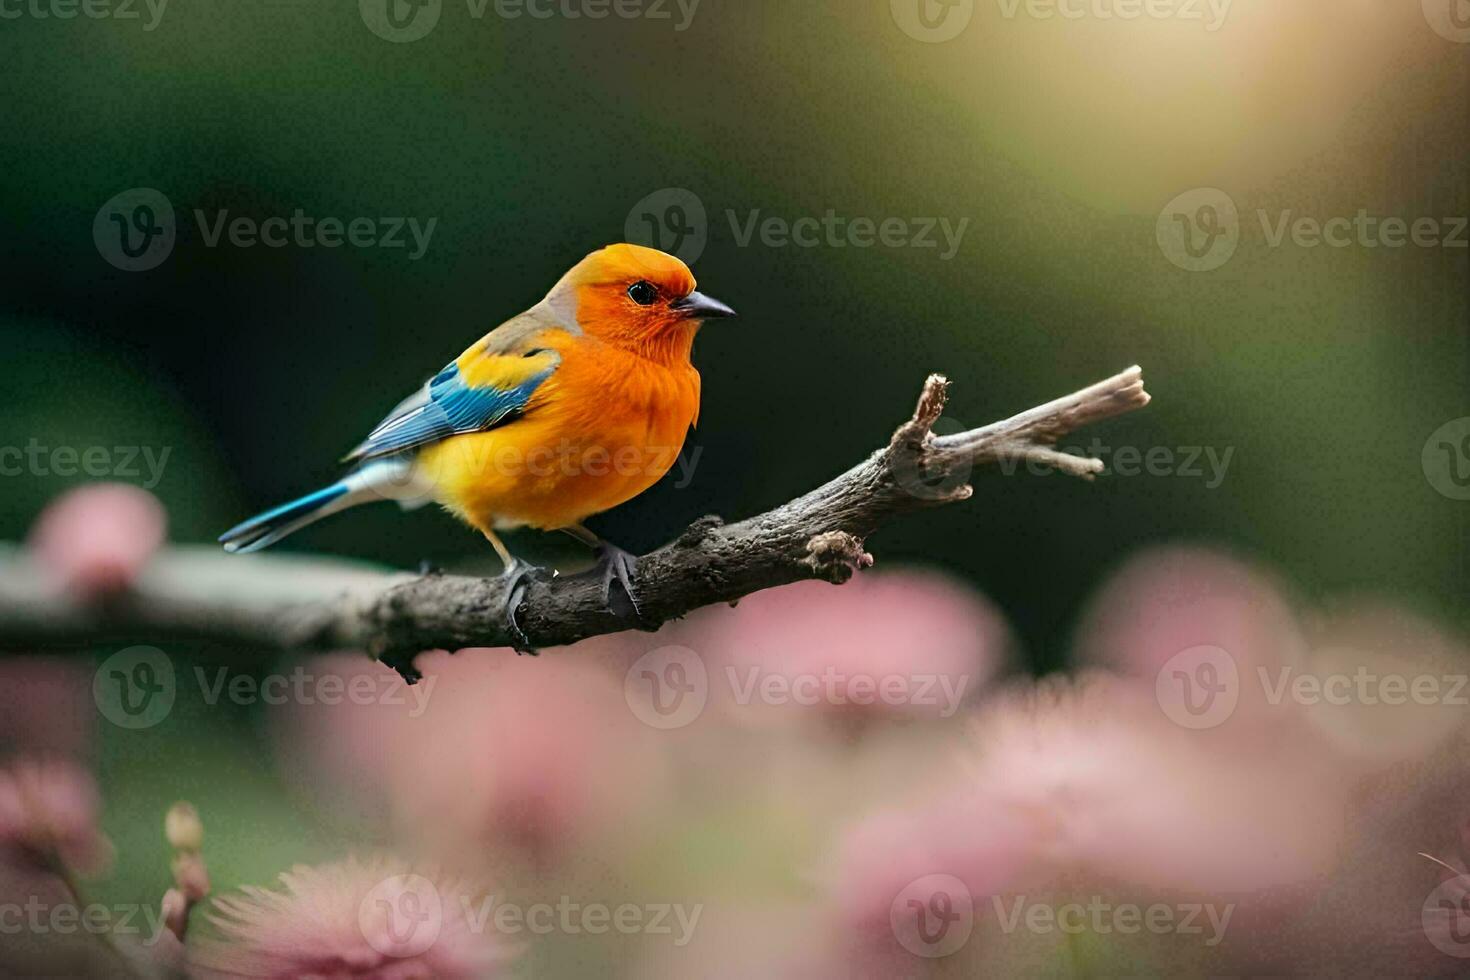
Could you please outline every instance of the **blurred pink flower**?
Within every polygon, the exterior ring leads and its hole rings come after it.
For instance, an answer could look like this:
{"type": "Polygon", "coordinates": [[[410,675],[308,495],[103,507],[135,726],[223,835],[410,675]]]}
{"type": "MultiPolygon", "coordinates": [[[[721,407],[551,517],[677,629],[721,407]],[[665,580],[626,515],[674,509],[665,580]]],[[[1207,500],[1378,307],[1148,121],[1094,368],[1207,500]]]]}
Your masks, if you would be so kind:
{"type": "MultiPolygon", "coordinates": [[[[172,888],[166,891],[160,902],[157,916],[163,927],[149,936],[147,943],[133,943],[117,944],[114,948],[123,961],[131,965],[130,974],[141,977],[188,977],[187,951],[183,939],[187,929],[189,911],[192,904],[178,889],[172,888]]],[[[110,963],[111,973],[116,971],[117,963],[110,963]]]]}
{"type": "Polygon", "coordinates": [[[1463,977],[1470,948],[1470,875],[1464,874],[1466,845],[1461,831],[1467,790],[1463,767],[1444,768],[1443,762],[1463,758],[1464,746],[1457,746],[1439,760],[1428,774],[1408,765],[1372,779],[1357,803],[1352,837],[1342,849],[1340,864],[1315,887],[1295,919],[1245,920],[1239,942],[1221,945],[1228,959],[1217,972],[1237,976],[1271,975],[1463,977]]]}
{"type": "Polygon", "coordinates": [[[246,886],[239,895],[215,898],[208,918],[221,935],[189,942],[190,974],[201,977],[318,978],[372,978],[390,980],[413,978],[483,978],[499,975],[519,950],[493,929],[493,918],[480,922],[470,915],[486,890],[464,878],[414,866],[398,858],[380,857],[363,861],[355,858],[319,866],[298,866],[280,876],[282,891],[246,886]]]}
{"type": "Polygon", "coordinates": [[[1384,601],[1364,597],[1338,600],[1327,609],[1309,618],[1307,625],[1308,649],[1298,667],[1278,679],[1309,683],[1300,707],[1308,729],[1330,745],[1347,768],[1367,773],[1422,759],[1466,723],[1464,679],[1468,660],[1465,650],[1427,619],[1384,601]]]}
{"type": "Polygon", "coordinates": [[[1155,888],[1175,888],[1215,894],[1248,891],[1304,880],[1329,866],[1343,831],[1345,808],[1342,783],[1317,769],[1314,759],[1286,749],[1271,756],[1198,739],[1164,719],[1146,689],[1100,673],[1074,680],[1048,679],[1000,697],[974,726],[977,753],[968,781],[984,807],[997,806],[1026,820],[1035,872],[1045,877],[1081,875],[1155,888]]]}
{"type": "Polygon", "coordinates": [[[89,874],[103,869],[110,861],[112,848],[97,826],[98,794],[91,776],[72,763],[56,760],[20,759],[0,772],[0,845],[17,853],[26,863],[46,868],[62,867],[89,874]]]}
{"type": "MultiPolygon", "coordinates": [[[[822,952],[814,943],[813,906],[793,896],[741,896],[726,898],[711,896],[701,902],[702,912],[685,941],[646,943],[631,969],[621,974],[643,980],[750,980],[826,980],[831,975],[823,969],[822,952]]],[[[841,980],[858,980],[853,974],[844,973],[841,980]]],[[[901,980],[893,975],[887,975],[884,980],[901,980]]]]}
{"type": "Polygon", "coordinates": [[[924,570],[863,573],[841,587],[811,580],[759,592],[742,599],[736,608],[714,607],[699,610],[670,632],[708,662],[711,689],[740,720],[805,717],[858,725],[877,719],[949,717],[1007,665],[1012,642],[1004,616],[983,596],[945,574],[924,570]]]}
{"type": "Polygon", "coordinates": [[[1217,647],[1228,655],[1240,701],[1218,728],[1225,735],[1261,734],[1261,722],[1290,720],[1291,705],[1270,704],[1258,679],[1261,670],[1270,674],[1299,664],[1305,647],[1298,621],[1280,586],[1268,575],[1228,555],[1205,548],[1173,546],[1147,550],[1128,561],[1093,598],[1077,630],[1076,654],[1081,663],[1109,668],[1153,685],[1171,661],[1201,647],[1217,647]]]}
{"type": "Polygon", "coordinates": [[[976,899],[999,894],[1017,881],[1030,862],[1031,831],[1019,815],[995,807],[981,813],[982,803],[970,793],[953,794],[925,807],[875,814],[845,832],[838,846],[834,868],[828,882],[842,928],[858,936],[890,943],[892,905],[907,887],[928,876],[945,875],[959,879],[976,899]]]}
{"type": "MultiPolygon", "coordinates": [[[[659,804],[667,761],[666,740],[639,722],[628,706],[620,682],[599,660],[601,638],[537,657],[518,657],[504,649],[465,649],[452,656],[442,652],[422,654],[417,663],[426,676],[412,689],[381,687],[386,696],[371,704],[293,705],[284,712],[277,737],[282,764],[323,803],[348,792],[351,807],[378,807],[390,822],[416,837],[424,825],[436,828],[430,844],[439,854],[485,853],[487,843],[504,845],[536,862],[549,861],[603,831],[626,834],[638,815],[659,804]]],[[[377,676],[387,669],[363,659],[324,658],[307,665],[311,672],[377,676]]]]}
{"type": "Polygon", "coordinates": [[[1224,553],[1200,547],[1170,546],[1146,550],[1126,562],[1095,595],[1078,630],[1078,654],[1088,662],[1151,678],[1178,651],[1201,644],[1215,645],[1257,662],[1295,662],[1302,644],[1295,617],[1278,584],[1260,571],[1224,553]]]}
{"type": "Polygon", "coordinates": [[[187,896],[179,888],[171,888],[166,891],[160,904],[161,917],[168,931],[177,939],[182,939],[186,933],[188,921],[187,917],[191,903],[187,896]]]}
{"type": "Polygon", "coordinates": [[[166,514],[156,498],[145,491],[126,484],[106,483],[86,486],[68,492],[45,508],[31,531],[29,545],[38,560],[68,588],[84,596],[105,594],[127,588],[165,538],[166,514]]]}
{"type": "Polygon", "coordinates": [[[847,833],[837,849],[836,872],[828,882],[833,906],[846,932],[893,950],[890,904],[929,875],[958,879],[977,909],[1004,895],[1049,889],[1235,895],[1308,880],[1330,867],[1343,834],[1344,805],[1339,784],[1317,776],[1288,752],[1273,760],[1223,750],[1219,743],[1202,742],[1162,718],[1146,689],[1120,678],[1101,674],[1023,683],[992,698],[972,724],[974,750],[953,788],[907,810],[873,817],[847,833]]]}
{"type": "Polygon", "coordinates": [[[80,757],[87,754],[91,744],[98,711],[91,692],[92,672],[74,659],[25,655],[0,659],[0,744],[20,753],[35,752],[80,757]]]}
{"type": "Polygon", "coordinates": [[[429,760],[415,760],[405,737],[409,724],[422,720],[419,706],[436,695],[438,678],[426,678],[410,689],[394,671],[361,653],[338,653],[307,659],[300,668],[313,678],[340,678],[342,691],[368,690],[373,696],[334,699],[333,703],[292,699],[274,711],[272,728],[278,765],[286,779],[314,805],[343,820],[377,831],[390,815],[389,789],[395,772],[429,760]]]}
{"type": "Polygon", "coordinates": [[[626,838],[639,815],[659,804],[665,775],[667,745],[657,732],[641,724],[628,706],[621,684],[594,661],[597,639],[535,658],[513,656],[507,650],[473,649],[421,657],[422,670],[438,675],[439,685],[423,716],[407,726],[406,737],[414,763],[395,772],[393,794],[400,820],[412,828],[431,820],[452,839],[473,847],[490,842],[509,844],[539,862],[604,831],[626,838]]]}

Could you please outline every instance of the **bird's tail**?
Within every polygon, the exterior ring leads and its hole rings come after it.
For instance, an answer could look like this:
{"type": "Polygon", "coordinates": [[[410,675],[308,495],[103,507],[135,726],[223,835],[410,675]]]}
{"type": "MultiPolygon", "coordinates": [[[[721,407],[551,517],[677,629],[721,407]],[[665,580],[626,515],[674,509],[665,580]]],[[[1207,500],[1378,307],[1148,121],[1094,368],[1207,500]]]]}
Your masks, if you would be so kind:
{"type": "Polygon", "coordinates": [[[411,464],[407,459],[391,457],[367,464],[332,485],[262,513],[226,531],[218,539],[228,553],[248,553],[265,548],[308,525],[338,512],[361,504],[386,500],[396,500],[406,507],[422,501],[424,490],[415,484],[411,464]]]}

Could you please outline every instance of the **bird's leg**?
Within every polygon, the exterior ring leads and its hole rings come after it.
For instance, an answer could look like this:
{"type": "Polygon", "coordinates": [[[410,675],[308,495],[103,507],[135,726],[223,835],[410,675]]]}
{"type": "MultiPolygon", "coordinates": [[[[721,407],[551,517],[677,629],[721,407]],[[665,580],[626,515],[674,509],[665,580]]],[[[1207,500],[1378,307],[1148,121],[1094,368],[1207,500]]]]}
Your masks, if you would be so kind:
{"type": "Polygon", "coordinates": [[[593,549],[598,559],[597,569],[602,576],[602,596],[604,603],[610,606],[612,581],[618,581],[628,599],[635,617],[641,617],[632,583],[636,571],[637,557],[601,538],[583,525],[575,524],[562,529],[593,549]]]}
{"type": "Polygon", "coordinates": [[[539,653],[532,645],[530,640],[516,621],[515,613],[525,596],[526,588],[526,579],[547,576],[547,569],[532,565],[513,556],[495,533],[489,529],[482,529],[482,533],[496,550],[504,565],[501,578],[506,581],[504,603],[502,607],[502,614],[512,641],[512,646],[518,655],[524,653],[534,656],[539,653]]]}

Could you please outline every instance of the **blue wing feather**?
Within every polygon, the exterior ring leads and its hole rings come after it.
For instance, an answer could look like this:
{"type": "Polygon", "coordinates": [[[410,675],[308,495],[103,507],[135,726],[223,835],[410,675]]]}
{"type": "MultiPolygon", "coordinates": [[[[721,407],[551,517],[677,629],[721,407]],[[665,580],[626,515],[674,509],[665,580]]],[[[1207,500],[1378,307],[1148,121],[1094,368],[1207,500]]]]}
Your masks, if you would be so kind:
{"type": "Polygon", "coordinates": [[[402,402],[346,457],[346,461],[363,461],[404,452],[459,434],[487,430],[512,420],[522,412],[536,389],[556,369],[553,365],[512,387],[471,387],[464,382],[457,365],[451,362],[414,395],[402,402]]]}

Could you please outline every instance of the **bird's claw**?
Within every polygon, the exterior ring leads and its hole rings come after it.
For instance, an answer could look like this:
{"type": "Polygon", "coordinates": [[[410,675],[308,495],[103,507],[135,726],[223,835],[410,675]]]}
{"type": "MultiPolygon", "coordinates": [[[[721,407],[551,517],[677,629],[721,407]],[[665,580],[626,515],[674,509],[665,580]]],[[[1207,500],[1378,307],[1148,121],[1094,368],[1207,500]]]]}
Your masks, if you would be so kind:
{"type": "Polygon", "coordinates": [[[636,572],[638,557],[614,545],[605,542],[597,548],[598,566],[602,579],[602,598],[605,605],[611,608],[612,585],[615,580],[620,585],[630,604],[635,618],[641,618],[641,613],[633,588],[632,580],[636,572]]]}
{"type": "Polygon", "coordinates": [[[548,580],[556,574],[540,566],[533,565],[515,558],[505,569],[501,577],[505,582],[505,598],[502,609],[502,615],[511,641],[511,645],[518,655],[525,654],[535,656],[540,653],[532,644],[530,639],[517,622],[516,613],[527,592],[527,580],[548,580]]]}

